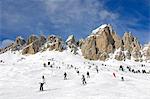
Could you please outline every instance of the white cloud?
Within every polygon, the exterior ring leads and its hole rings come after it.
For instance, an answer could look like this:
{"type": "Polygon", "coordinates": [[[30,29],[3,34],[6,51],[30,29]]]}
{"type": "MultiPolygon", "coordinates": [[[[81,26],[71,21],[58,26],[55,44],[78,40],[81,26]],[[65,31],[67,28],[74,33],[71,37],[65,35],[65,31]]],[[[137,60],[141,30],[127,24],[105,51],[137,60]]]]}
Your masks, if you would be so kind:
{"type": "Polygon", "coordinates": [[[14,41],[9,39],[4,39],[6,40],[0,41],[0,48],[5,48],[5,47],[10,45],[10,44],[14,43],[14,41]]]}
{"type": "Polygon", "coordinates": [[[44,2],[47,13],[51,22],[57,24],[55,23],[62,24],[70,24],[70,23],[75,21],[78,22],[85,22],[85,20],[94,22],[99,20],[102,21],[109,18],[110,20],[114,20],[118,18],[119,14],[114,13],[110,11],[109,11],[102,6],[104,5],[102,1],[94,0],[45,0],[44,2]]]}
{"type": "Polygon", "coordinates": [[[102,12],[101,10],[99,14],[100,16],[100,17],[102,20],[109,19],[115,20],[116,19],[119,17],[119,14],[110,12],[106,10],[102,10],[102,12]]]}

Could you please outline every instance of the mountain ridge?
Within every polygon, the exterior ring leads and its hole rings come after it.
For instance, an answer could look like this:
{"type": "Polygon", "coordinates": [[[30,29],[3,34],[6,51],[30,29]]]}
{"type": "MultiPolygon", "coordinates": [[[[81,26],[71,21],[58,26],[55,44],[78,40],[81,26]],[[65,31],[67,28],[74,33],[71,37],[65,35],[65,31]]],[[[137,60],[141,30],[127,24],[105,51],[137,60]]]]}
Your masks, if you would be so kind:
{"type": "Polygon", "coordinates": [[[146,46],[149,48],[145,49],[140,43],[137,39],[137,38],[133,36],[131,32],[125,32],[123,36],[124,37],[119,37],[115,31],[114,31],[112,26],[109,24],[104,24],[92,31],[92,32],[87,38],[77,41],[73,35],[69,36],[67,40],[65,41],[62,40],[62,38],[55,35],[50,35],[47,37],[43,35],[38,36],[34,35],[28,36],[30,37],[26,40],[25,40],[20,36],[17,37],[14,43],[10,45],[3,49],[0,49],[0,53],[3,53],[9,50],[15,51],[17,50],[21,50],[22,54],[35,54],[40,51],[44,51],[48,49],[51,51],[52,50],[60,51],[61,52],[69,47],[74,54],[78,54],[75,52],[80,49],[81,49],[81,52],[84,57],[84,58],[92,60],[102,60],[104,61],[111,57],[109,54],[115,54],[115,51],[118,51],[119,48],[121,50],[118,52],[117,53],[114,58],[117,60],[122,61],[127,59],[131,60],[131,58],[136,61],[149,61],[150,59],[150,45],[146,46]]]}

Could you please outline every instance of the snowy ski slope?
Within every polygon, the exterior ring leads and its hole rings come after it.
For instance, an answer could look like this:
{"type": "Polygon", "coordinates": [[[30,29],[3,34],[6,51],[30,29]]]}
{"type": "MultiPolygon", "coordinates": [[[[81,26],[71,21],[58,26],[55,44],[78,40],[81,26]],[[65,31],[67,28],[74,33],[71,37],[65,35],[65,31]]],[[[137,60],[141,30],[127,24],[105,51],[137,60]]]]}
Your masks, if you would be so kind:
{"type": "Polygon", "coordinates": [[[92,61],[84,59],[81,55],[74,55],[66,50],[62,52],[50,51],[40,52],[34,55],[23,56],[18,52],[11,52],[9,51],[5,53],[0,55],[0,60],[4,60],[0,64],[0,99],[150,99],[150,74],[134,73],[129,72],[126,68],[126,66],[130,66],[136,70],[140,70],[144,69],[149,72],[150,68],[150,63],[140,62],[134,62],[130,60],[120,62],[115,60],[108,60],[104,62],[102,61],[92,61]],[[46,84],[44,86],[44,91],[42,92],[39,91],[39,83],[41,80],[42,75],[44,75],[46,80],[46,84]],[[86,71],[90,71],[90,78],[86,78],[87,82],[87,85],[82,85],[81,78],[83,73],[86,77],[86,71]],[[43,67],[43,63],[47,63],[48,62],[53,63],[53,68],[47,65],[47,67],[43,67]],[[119,67],[121,64],[125,68],[125,72],[119,71],[119,67]],[[63,77],[64,72],[67,72],[67,80],[64,80],[63,77]],[[97,65],[99,69],[99,73],[96,72],[95,68],[97,65]],[[77,68],[80,72],[79,76],[76,72],[77,68]],[[121,81],[122,76],[124,77],[125,81],[121,81]],[[116,79],[113,75],[113,71],[116,75],[116,79]],[[141,67],[142,63],[146,66],[141,67]]]}

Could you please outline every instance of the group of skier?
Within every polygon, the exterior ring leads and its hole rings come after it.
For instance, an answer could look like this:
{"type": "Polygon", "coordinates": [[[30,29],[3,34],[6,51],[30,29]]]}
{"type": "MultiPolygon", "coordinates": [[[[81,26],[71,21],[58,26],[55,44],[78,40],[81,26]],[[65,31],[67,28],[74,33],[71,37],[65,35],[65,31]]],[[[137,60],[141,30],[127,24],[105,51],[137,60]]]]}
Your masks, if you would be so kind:
{"type": "MultiPolygon", "coordinates": [[[[45,78],[46,77],[42,76],[42,81],[40,83],[40,91],[43,91],[43,86],[46,82],[45,83],[45,78]]],[[[85,75],[83,73],[82,76],[81,80],[83,85],[86,85],[87,84],[85,75]]],[[[64,80],[65,80],[69,79],[67,78],[67,74],[68,73],[64,72],[64,80]]],[[[86,73],[87,78],[90,78],[90,74],[88,70],[86,73]]],[[[77,74],[79,75],[80,73],[78,69],[76,67],[75,69],[77,74]]],[[[99,72],[99,70],[97,65],[95,69],[98,74],[99,72]]],[[[123,67],[121,65],[119,69],[119,70],[123,71],[123,67]]],[[[116,74],[114,73],[113,74],[113,75],[116,79],[116,74]]],[[[121,80],[124,81],[124,77],[121,77],[121,80]]],[[[48,65],[50,65],[50,62],[48,62],[48,65]]],[[[44,67],[46,67],[46,64],[44,64],[44,67]]]]}
{"type": "MultiPolygon", "coordinates": [[[[44,91],[43,89],[43,85],[47,82],[45,82],[45,78],[46,77],[42,76],[42,79],[40,83],[40,91],[44,91]]],[[[87,84],[86,79],[84,75],[82,75],[82,79],[81,77],[82,83],[83,85],[87,84]]],[[[68,73],[64,72],[64,80],[67,80],[67,74],[68,73]]],[[[90,75],[88,71],[87,72],[87,78],[90,78],[90,75]]],[[[79,73],[79,72],[80,71],[76,72],[79,73]]]]}

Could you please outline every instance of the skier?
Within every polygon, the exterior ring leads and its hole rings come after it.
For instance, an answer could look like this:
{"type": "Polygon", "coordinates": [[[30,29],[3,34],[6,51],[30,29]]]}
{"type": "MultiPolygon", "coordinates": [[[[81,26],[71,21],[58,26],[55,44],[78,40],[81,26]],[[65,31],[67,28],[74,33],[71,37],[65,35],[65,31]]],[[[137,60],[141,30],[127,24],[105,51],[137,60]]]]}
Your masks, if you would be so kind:
{"type": "Polygon", "coordinates": [[[64,76],[64,80],[67,80],[67,73],[65,71],[64,76]]]}
{"type": "Polygon", "coordinates": [[[82,75],[82,82],[84,86],[86,83],[85,77],[86,76],[82,75]]]}
{"type": "Polygon", "coordinates": [[[97,74],[99,72],[98,67],[97,65],[96,68],[97,74]]]}
{"type": "Polygon", "coordinates": [[[50,68],[53,68],[53,65],[50,65],[50,68]]]}
{"type": "Polygon", "coordinates": [[[114,74],[113,72],[113,76],[116,78],[115,72],[114,74]]]}
{"type": "Polygon", "coordinates": [[[124,66],[120,65],[119,70],[124,71],[123,67],[124,66]]]}
{"type": "Polygon", "coordinates": [[[43,66],[46,67],[46,63],[44,63],[43,66]]]}
{"type": "Polygon", "coordinates": [[[79,70],[76,71],[79,76],[79,70]]]}
{"type": "Polygon", "coordinates": [[[48,65],[50,65],[50,62],[48,62],[48,65]]]}
{"type": "Polygon", "coordinates": [[[43,86],[45,83],[45,78],[46,77],[42,76],[42,81],[40,83],[40,91],[43,91],[43,86]]]}
{"type": "Polygon", "coordinates": [[[121,80],[124,81],[124,77],[121,77],[121,80]]]}
{"type": "Polygon", "coordinates": [[[87,72],[87,78],[90,78],[90,75],[88,71],[87,72]]]}

